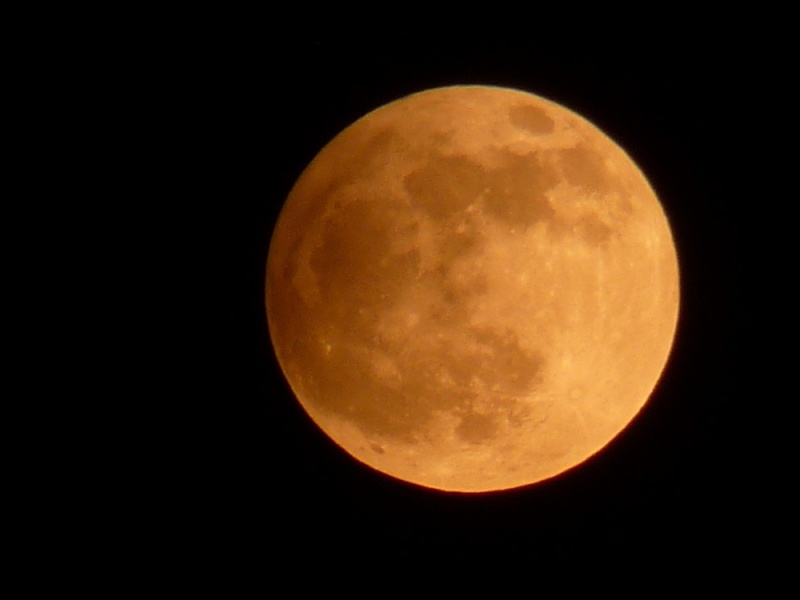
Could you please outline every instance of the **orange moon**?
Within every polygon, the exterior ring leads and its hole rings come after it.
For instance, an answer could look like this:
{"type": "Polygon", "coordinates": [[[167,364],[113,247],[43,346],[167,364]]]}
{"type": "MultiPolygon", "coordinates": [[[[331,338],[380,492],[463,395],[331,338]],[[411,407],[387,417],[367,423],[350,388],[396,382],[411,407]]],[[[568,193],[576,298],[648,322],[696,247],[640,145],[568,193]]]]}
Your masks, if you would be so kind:
{"type": "Polygon", "coordinates": [[[273,233],[267,261],[266,308],[273,348],[288,382],[305,411],[330,438],[356,459],[385,474],[425,487],[459,492],[483,492],[529,485],[557,475],[585,461],[617,436],[643,407],[659,379],[671,349],[679,312],[679,276],[676,250],[665,213],[642,172],[620,147],[588,120],[552,101],[518,90],[484,86],[452,86],[415,93],[372,111],[338,134],[305,169],[288,196],[273,233]]]}

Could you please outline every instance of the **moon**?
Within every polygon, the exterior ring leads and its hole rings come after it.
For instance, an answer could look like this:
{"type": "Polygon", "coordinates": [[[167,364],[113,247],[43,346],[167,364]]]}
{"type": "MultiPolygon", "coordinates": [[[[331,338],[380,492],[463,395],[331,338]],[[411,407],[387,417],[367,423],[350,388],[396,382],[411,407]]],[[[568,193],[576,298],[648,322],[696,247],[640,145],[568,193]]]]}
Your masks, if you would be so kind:
{"type": "Polygon", "coordinates": [[[422,91],[382,106],[350,125],[325,146],[302,173],[285,202],[271,239],[266,270],[266,312],[275,355],[298,401],[321,430],[355,459],[387,475],[424,487],[456,492],[485,492],[526,486],[557,476],[594,456],[627,426],[647,402],[668,360],[679,314],[679,276],[677,255],[666,214],[648,181],[627,153],[588,120],[550,100],[519,90],[485,86],[453,86],[422,91]]]}

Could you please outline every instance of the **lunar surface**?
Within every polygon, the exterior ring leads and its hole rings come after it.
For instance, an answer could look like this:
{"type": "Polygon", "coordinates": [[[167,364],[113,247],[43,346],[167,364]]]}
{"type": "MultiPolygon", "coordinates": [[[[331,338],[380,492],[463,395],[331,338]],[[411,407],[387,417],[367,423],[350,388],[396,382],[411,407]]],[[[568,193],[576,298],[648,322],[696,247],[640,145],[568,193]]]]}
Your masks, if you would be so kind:
{"type": "Polygon", "coordinates": [[[591,457],[622,431],[647,402],[668,359],[679,313],[679,278],[675,248],[665,213],[649,184],[630,157],[598,128],[573,112],[541,97],[515,90],[480,86],[458,86],[429,90],[397,100],[364,116],[333,139],[303,172],[286,201],[273,234],[267,263],[266,302],[269,328],[277,358],[296,397],[315,423],[349,454],[374,469],[421,486],[451,491],[480,492],[528,485],[557,475],[591,457]]]}

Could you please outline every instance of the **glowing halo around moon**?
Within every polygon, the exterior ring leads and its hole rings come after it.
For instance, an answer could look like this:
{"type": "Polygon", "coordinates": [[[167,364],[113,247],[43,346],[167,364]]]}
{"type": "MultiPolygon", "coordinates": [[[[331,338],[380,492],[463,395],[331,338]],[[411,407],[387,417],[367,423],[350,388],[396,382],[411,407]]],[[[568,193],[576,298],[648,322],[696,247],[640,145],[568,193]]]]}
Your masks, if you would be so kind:
{"type": "Polygon", "coordinates": [[[266,303],[269,328],[278,361],[296,397],[315,423],[349,454],[374,469],[414,484],[449,491],[480,492],[525,486],[556,476],[597,453],[625,428],[646,403],[666,364],[676,329],[679,306],[679,278],[676,251],[665,213],[646,179],[628,155],[593,124],[562,106],[523,91],[483,86],[455,86],[424,91],[393,102],[366,115],[337,135],[310,163],[288,196],[274,231],[267,260],[266,303]]]}

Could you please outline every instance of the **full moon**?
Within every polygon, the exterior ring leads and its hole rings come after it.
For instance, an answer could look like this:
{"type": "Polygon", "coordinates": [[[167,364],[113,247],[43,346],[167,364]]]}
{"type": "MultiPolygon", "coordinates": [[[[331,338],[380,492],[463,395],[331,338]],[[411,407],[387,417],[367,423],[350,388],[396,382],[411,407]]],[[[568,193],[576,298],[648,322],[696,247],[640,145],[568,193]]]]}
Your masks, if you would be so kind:
{"type": "Polygon", "coordinates": [[[425,487],[458,492],[482,492],[526,486],[553,477],[587,460],[617,436],[645,405],[665,367],[674,337],[679,311],[679,277],[676,250],[665,213],[648,181],[630,157],[601,130],[574,112],[542,97],[516,90],[484,86],[455,86],[428,90],[396,100],[365,115],[330,141],[304,170],[286,200],[271,239],[266,272],[266,313],[276,357],[298,401],[321,430],[355,459],[390,476],[425,487]]]}

